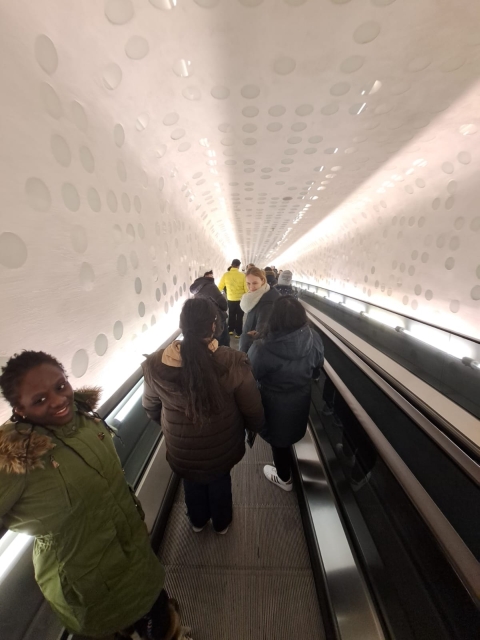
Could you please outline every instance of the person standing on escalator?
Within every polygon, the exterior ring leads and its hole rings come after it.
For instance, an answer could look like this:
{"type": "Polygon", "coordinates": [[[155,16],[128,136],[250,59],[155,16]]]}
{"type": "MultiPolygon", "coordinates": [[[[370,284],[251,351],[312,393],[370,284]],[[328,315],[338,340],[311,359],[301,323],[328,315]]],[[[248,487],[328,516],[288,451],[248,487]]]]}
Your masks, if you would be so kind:
{"type": "Polygon", "coordinates": [[[194,281],[190,287],[190,292],[196,297],[202,297],[211,300],[217,306],[219,319],[219,335],[218,340],[219,346],[230,347],[230,339],[227,320],[227,300],[215,284],[214,279],[213,270],[204,271],[203,277],[199,277],[194,281]]]}
{"type": "Polygon", "coordinates": [[[266,278],[268,283],[271,288],[275,286],[277,283],[277,277],[275,273],[271,267],[266,267],[264,270],[266,278]]]}
{"type": "Polygon", "coordinates": [[[222,277],[218,286],[220,291],[226,288],[228,304],[228,326],[229,334],[238,338],[242,335],[243,317],[244,313],[240,306],[240,301],[244,293],[248,292],[245,275],[239,270],[241,263],[239,259],[234,259],[229,269],[222,277]]]}
{"type": "Polygon", "coordinates": [[[278,282],[275,287],[278,292],[282,295],[287,295],[292,296],[298,299],[298,294],[297,290],[293,288],[292,283],[293,273],[289,270],[285,270],[278,274],[278,282]]]}
{"type": "Polygon", "coordinates": [[[173,471],[183,479],[187,512],[194,532],[201,532],[210,520],[216,533],[225,535],[233,518],[232,493],[230,471],[245,455],[245,429],[258,433],[264,425],[264,414],[260,395],[245,353],[219,346],[215,337],[219,311],[209,299],[197,298],[185,302],[180,317],[180,328],[183,334],[183,341],[175,341],[166,348],[150,355],[142,365],[145,377],[143,403],[147,415],[153,420],[161,423],[167,451],[167,459],[173,471]]]}
{"type": "Polygon", "coordinates": [[[9,530],[34,536],[33,562],[36,580],[45,598],[69,632],[91,638],[114,638],[116,633],[125,632],[127,638],[136,631],[140,637],[161,640],[182,637],[177,603],[169,599],[164,589],[165,572],[151,547],[142,507],[127,484],[113,443],[111,430],[95,411],[101,391],[97,388],[72,389],[62,363],[43,351],[24,351],[9,358],[0,375],[0,389],[14,411],[10,420],[0,427],[0,519],[9,530]]]}
{"type": "Polygon", "coordinates": [[[246,314],[244,326],[244,331],[241,337],[239,346],[240,350],[247,353],[254,340],[261,337],[266,327],[275,301],[280,295],[275,288],[271,288],[268,282],[264,271],[256,267],[252,267],[247,272],[246,280],[249,291],[242,298],[240,304],[242,309],[246,314]]]}
{"type": "Polygon", "coordinates": [[[309,327],[305,310],[301,303],[291,296],[281,296],[273,305],[265,337],[254,342],[248,353],[254,375],[259,385],[265,412],[265,428],[260,432],[261,437],[271,445],[274,464],[264,466],[264,474],[268,480],[286,491],[292,491],[290,447],[303,438],[306,432],[310,406],[312,378],[318,377],[320,369],[323,365],[324,355],[323,343],[318,333],[309,327]]]}

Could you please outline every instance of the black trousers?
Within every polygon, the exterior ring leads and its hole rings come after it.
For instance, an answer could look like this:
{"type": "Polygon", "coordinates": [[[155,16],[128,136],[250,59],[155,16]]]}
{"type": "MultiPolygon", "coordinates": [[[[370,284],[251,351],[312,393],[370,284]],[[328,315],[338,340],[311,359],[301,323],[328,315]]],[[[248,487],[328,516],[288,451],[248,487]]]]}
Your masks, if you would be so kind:
{"type": "Polygon", "coordinates": [[[218,338],[218,342],[219,346],[223,346],[230,347],[230,339],[227,318],[225,318],[222,332],[218,338]]]}
{"type": "Polygon", "coordinates": [[[130,637],[134,630],[143,638],[152,638],[152,640],[162,640],[170,636],[169,632],[171,624],[172,610],[169,601],[169,596],[163,588],[157,599],[148,613],[142,618],[133,624],[132,627],[121,633],[115,635],[115,638],[130,637]]]}
{"type": "Polygon", "coordinates": [[[215,531],[222,531],[231,524],[233,513],[233,509],[231,483],[230,473],[227,473],[207,484],[202,484],[184,479],[185,501],[189,518],[193,526],[201,528],[211,519],[215,531]]]}
{"type": "Polygon", "coordinates": [[[275,468],[276,466],[277,473],[280,479],[285,482],[289,481],[291,477],[291,456],[290,447],[276,447],[272,446],[272,451],[275,468]]]}
{"type": "Polygon", "coordinates": [[[228,304],[229,313],[228,322],[228,328],[230,332],[235,332],[238,336],[242,334],[243,320],[244,313],[240,306],[240,301],[230,301],[229,299],[228,304]]]}

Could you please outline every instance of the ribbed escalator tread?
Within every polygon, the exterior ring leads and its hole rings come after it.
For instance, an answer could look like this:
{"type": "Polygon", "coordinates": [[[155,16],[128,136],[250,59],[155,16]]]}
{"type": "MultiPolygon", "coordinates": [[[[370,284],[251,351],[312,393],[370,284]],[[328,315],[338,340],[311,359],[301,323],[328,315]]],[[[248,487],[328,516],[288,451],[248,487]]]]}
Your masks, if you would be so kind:
{"type": "Polygon", "coordinates": [[[166,590],[180,602],[184,624],[192,626],[194,640],[291,640],[296,637],[305,640],[320,640],[325,637],[310,562],[295,491],[287,493],[269,483],[263,476],[263,465],[271,462],[270,448],[258,437],[254,446],[232,472],[234,519],[227,534],[223,536],[217,535],[209,525],[200,533],[193,533],[185,512],[183,489],[180,484],[160,549],[160,556],[166,568],[166,590]]]}

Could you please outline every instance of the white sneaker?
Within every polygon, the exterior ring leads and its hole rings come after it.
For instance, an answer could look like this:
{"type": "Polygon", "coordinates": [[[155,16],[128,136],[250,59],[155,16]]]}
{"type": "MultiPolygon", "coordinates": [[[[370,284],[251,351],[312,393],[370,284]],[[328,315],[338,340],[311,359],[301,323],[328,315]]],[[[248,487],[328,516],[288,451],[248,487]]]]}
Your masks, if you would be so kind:
{"type": "Polygon", "coordinates": [[[288,492],[292,491],[293,485],[291,478],[286,482],[280,479],[278,475],[275,467],[271,465],[265,465],[263,470],[265,476],[269,481],[278,486],[284,490],[288,492]]]}
{"type": "Polygon", "coordinates": [[[198,533],[204,530],[205,527],[207,526],[208,522],[202,527],[196,527],[192,525],[192,530],[196,533],[198,533]]]}
{"type": "Polygon", "coordinates": [[[229,528],[229,526],[227,526],[224,530],[220,531],[216,531],[214,532],[218,534],[219,535],[224,535],[228,532],[229,528]]]}

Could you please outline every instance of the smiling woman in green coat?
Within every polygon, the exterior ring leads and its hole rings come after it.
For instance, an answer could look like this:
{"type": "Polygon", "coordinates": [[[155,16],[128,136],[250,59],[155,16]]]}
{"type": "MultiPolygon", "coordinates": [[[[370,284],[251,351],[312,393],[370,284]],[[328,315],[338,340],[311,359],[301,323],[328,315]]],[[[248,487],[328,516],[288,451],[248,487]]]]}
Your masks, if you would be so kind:
{"type": "Polygon", "coordinates": [[[4,396],[13,408],[12,418],[0,428],[0,516],[6,528],[35,536],[33,557],[36,579],[46,599],[70,632],[100,638],[134,625],[141,636],[152,638],[175,637],[169,634],[171,606],[164,590],[164,570],[151,548],[140,506],[127,484],[107,426],[94,413],[99,394],[99,389],[86,389],[74,393],[66,377],[64,368],[56,359],[43,352],[26,351],[12,357],[2,371],[0,386],[4,396]]]}

